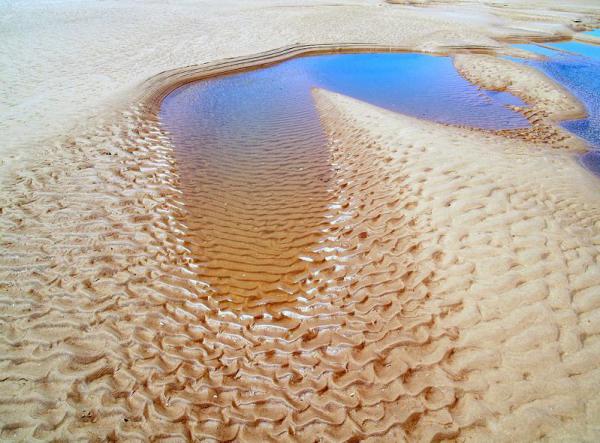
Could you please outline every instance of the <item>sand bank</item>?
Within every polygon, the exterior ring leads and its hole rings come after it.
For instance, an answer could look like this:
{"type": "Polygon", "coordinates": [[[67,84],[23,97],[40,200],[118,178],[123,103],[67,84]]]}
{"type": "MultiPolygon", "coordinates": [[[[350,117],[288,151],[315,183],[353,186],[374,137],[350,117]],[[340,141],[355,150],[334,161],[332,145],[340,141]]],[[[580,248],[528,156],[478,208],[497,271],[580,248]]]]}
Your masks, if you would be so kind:
{"type": "Polygon", "coordinates": [[[585,107],[568,91],[534,68],[496,57],[473,54],[459,54],[454,57],[454,64],[458,71],[471,82],[489,90],[507,91],[520,98],[529,106],[525,107],[512,107],[527,117],[533,127],[522,131],[506,132],[506,135],[521,138],[525,140],[542,142],[547,146],[579,152],[585,152],[587,144],[576,136],[559,126],[561,120],[585,118],[586,114],[585,107]]]}
{"type": "MultiPolygon", "coordinates": [[[[568,34],[573,20],[589,21],[596,2],[551,9],[540,3],[537,18],[500,19],[485,6],[417,8],[358,1],[351,5],[277,3],[193,2],[171,5],[167,15],[161,5],[136,2],[64,2],[3,4],[3,74],[2,144],[5,157],[2,172],[0,286],[1,438],[9,440],[126,440],[211,438],[221,440],[312,440],[316,434],[326,439],[423,440],[495,436],[500,441],[552,438],[597,439],[599,408],[597,399],[598,369],[599,213],[596,181],[566,153],[496,135],[437,125],[386,112],[353,100],[320,91],[314,94],[330,137],[334,182],[328,234],[302,275],[309,295],[285,311],[243,313],[223,308],[197,276],[197,265],[185,240],[185,213],[170,139],[156,119],[156,101],[197,68],[185,66],[294,45],[351,42],[443,50],[504,48],[501,36],[568,34]]],[[[505,14],[517,14],[521,4],[511,4],[505,14]]]]}

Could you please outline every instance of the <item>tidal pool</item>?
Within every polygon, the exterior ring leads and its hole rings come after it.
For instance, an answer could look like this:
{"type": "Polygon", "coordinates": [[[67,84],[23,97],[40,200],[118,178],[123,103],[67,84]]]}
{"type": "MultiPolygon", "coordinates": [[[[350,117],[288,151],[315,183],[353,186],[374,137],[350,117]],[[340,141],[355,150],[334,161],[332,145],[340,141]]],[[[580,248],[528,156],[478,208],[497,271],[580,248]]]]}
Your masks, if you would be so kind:
{"type": "Polygon", "coordinates": [[[508,108],[509,104],[523,105],[521,101],[507,93],[483,91],[468,82],[457,73],[450,58],[404,53],[323,55],[297,58],[269,67],[192,83],[179,88],[166,97],[161,106],[160,117],[173,142],[188,214],[186,222],[190,233],[188,243],[199,263],[199,278],[206,282],[216,299],[243,306],[280,303],[297,298],[302,291],[299,283],[307,275],[307,264],[323,258],[315,258],[314,247],[324,239],[328,207],[332,205],[333,165],[311,92],[312,88],[322,88],[341,93],[395,111],[440,122],[490,129],[526,128],[529,124],[524,117],[508,108]]]}
{"type": "Polygon", "coordinates": [[[583,103],[587,110],[588,116],[583,119],[564,121],[561,126],[587,141],[593,149],[581,157],[583,164],[596,174],[600,174],[600,47],[576,42],[560,42],[562,43],[549,44],[544,47],[532,44],[528,45],[515,45],[523,49],[547,56],[548,60],[538,61],[515,59],[520,62],[536,67],[565,87],[583,103]]]}

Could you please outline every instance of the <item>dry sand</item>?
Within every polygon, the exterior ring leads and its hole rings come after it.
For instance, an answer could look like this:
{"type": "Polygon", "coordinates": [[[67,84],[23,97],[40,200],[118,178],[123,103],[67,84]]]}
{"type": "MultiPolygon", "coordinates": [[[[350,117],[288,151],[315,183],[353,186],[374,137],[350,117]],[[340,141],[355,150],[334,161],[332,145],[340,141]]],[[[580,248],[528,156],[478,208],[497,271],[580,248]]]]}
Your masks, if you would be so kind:
{"type": "MultiPolygon", "coordinates": [[[[245,310],[222,305],[198,276],[198,261],[186,243],[186,210],[171,142],[156,118],[156,100],[177,81],[212,68],[179,68],[298,44],[343,43],[383,44],[437,52],[507,52],[507,40],[569,36],[600,18],[598,2],[505,2],[506,7],[480,2],[408,6],[358,0],[344,5],[315,1],[183,2],[166,6],[161,2],[6,2],[0,5],[1,102],[0,119],[2,164],[0,287],[0,437],[5,440],[276,440],[472,440],[476,441],[597,440],[600,436],[600,202],[597,179],[582,169],[570,151],[578,142],[567,137],[556,150],[553,137],[529,137],[535,142],[431,123],[388,112],[327,91],[315,91],[315,99],[330,140],[333,181],[328,216],[330,224],[298,279],[306,294],[283,309],[245,310]]],[[[582,111],[570,96],[544,77],[471,54],[454,59],[465,76],[478,83],[518,91],[551,126],[565,114],[582,111]]]]}

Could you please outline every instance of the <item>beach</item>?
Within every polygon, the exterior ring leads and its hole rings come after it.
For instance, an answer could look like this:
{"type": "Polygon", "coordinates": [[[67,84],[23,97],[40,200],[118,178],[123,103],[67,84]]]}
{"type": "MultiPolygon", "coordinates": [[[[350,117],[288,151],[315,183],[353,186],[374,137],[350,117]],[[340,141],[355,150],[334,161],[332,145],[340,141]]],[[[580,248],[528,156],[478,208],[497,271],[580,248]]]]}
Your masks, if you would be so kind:
{"type": "Polygon", "coordinates": [[[279,1],[89,2],[75,0],[0,3],[0,155],[0,387],[0,438],[9,441],[316,441],[596,441],[600,436],[600,179],[580,165],[577,155],[587,150],[586,143],[560,126],[562,120],[585,117],[586,110],[574,95],[538,70],[498,56],[524,55],[510,44],[573,38],[595,42],[579,33],[600,26],[600,6],[594,0],[486,3],[482,2],[279,1]],[[283,277],[267,286],[289,294],[284,298],[256,296],[256,287],[239,277],[229,286],[240,288],[237,299],[215,289],[214,281],[250,269],[237,246],[246,241],[229,218],[219,232],[219,210],[195,196],[171,135],[159,116],[163,98],[185,83],[312,54],[370,50],[418,52],[450,57],[459,74],[478,87],[509,92],[529,105],[519,111],[532,126],[518,131],[491,131],[438,123],[391,111],[324,89],[312,89],[312,99],[327,142],[327,153],[311,169],[328,178],[277,199],[256,198],[271,213],[297,198],[293,211],[277,221],[296,235],[290,243],[247,242],[282,254],[300,246],[306,250],[283,277]],[[210,222],[209,242],[227,233],[231,241],[206,261],[189,233],[201,230],[210,222]],[[305,213],[314,218],[293,225],[305,213]]]}

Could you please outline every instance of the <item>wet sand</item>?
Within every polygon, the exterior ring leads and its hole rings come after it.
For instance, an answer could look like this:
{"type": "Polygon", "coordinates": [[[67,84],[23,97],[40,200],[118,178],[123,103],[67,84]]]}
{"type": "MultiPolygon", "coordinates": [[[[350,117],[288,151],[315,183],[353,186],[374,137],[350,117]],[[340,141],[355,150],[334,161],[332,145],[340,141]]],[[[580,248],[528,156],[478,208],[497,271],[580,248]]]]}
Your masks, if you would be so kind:
{"type": "MultiPolygon", "coordinates": [[[[513,40],[520,31],[540,38],[573,33],[566,25],[593,19],[595,2],[580,2],[557,10],[540,1],[534,17],[515,2],[505,9],[478,5],[417,7],[360,2],[346,6],[253,3],[242,8],[234,2],[208,7],[173,6],[173,15],[166,18],[159,7],[127,3],[85,7],[75,2],[10,10],[4,15],[9,43],[1,56],[11,61],[1,93],[12,101],[3,109],[0,286],[1,437],[6,440],[248,440],[323,440],[424,441],[446,439],[511,441],[597,439],[600,419],[599,382],[600,204],[597,179],[578,165],[569,146],[554,150],[552,140],[534,136],[530,141],[417,120],[322,90],[313,93],[330,146],[333,204],[324,248],[299,279],[309,297],[289,309],[241,312],[222,305],[199,274],[194,252],[186,242],[186,210],[172,142],[157,118],[158,101],[177,84],[219,69],[219,65],[185,66],[302,43],[357,42],[395,45],[415,50],[509,52],[502,38],[513,40]],[[140,14],[128,37],[114,40],[105,37],[132,10],[140,14]],[[24,23],[49,32],[37,41],[24,30],[24,23]],[[226,31],[231,24],[247,26],[248,35],[226,31]],[[36,65],[42,66],[40,77],[20,75],[36,65]],[[83,24],[88,24],[89,35],[73,38],[83,24]],[[175,44],[183,35],[194,36],[187,44],[175,44]],[[164,39],[151,40],[151,32],[164,33],[164,39]],[[102,65],[111,75],[98,77],[102,65]],[[370,17],[379,25],[364,28],[370,17]],[[107,12],[98,26],[96,13],[107,12]],[[332,32],[331,22],[344,24],[332,32]]],[[[548,116],[578,106],[558,88],[549,94],[558,100],[531,102],[548,116]]],[[[227,62],[230,68],[268,60],[253,56],[227,62]]],[[[520,70],[507,66],[501,70],[519,78],[520,70]]],[[[492,65],[475,82],[495,73],[492,65]]]]}

